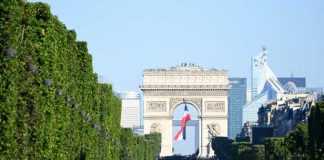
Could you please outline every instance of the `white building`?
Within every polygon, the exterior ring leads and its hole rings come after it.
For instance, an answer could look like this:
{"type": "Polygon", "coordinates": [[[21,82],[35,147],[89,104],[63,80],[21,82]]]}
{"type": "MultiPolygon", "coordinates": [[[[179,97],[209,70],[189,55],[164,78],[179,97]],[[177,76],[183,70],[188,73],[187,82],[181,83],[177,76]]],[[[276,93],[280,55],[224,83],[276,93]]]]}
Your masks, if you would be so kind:
{"type": "Polygon", "coordinates": [[[116,91],[115,93],[122,101],[122,105],[121,122],[121,126],[125,128],[132,128],[137,127],[141,125],[140,121],[141,119],[141,97],[139,93],[133,92],[126,92],[116,91]]]}

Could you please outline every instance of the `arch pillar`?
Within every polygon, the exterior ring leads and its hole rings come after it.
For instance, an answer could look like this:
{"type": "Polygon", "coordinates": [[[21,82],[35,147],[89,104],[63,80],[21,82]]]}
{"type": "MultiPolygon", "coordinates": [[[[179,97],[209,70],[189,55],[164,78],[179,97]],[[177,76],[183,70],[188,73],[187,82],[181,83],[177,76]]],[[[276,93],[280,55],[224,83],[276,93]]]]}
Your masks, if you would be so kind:
{"type": "Polygon", "coordinates": [[[145,117],[144,124],[144,132],[145,134],[157,132],[157,133],[161,133],[161,149],[160,156],[164,157],[165,156],[171,156],[173,155],[172,144],[172,136],[172,117],[167,116],[165,117],[153,118],[149,117],[145,117]]]}
{"type": "Polygon", "coordinates": [[[221,117],[216,117],[208,116],[206,117],[201,117],[201,128],[200,130],[201,134],[200,139],[201,146],[199,154],[199,157],[211,157],[214,155],[214,151],[212,149],[211,145],[211,141],[212,137],[218,136],[227,137],[227,116],[221,117]]]}

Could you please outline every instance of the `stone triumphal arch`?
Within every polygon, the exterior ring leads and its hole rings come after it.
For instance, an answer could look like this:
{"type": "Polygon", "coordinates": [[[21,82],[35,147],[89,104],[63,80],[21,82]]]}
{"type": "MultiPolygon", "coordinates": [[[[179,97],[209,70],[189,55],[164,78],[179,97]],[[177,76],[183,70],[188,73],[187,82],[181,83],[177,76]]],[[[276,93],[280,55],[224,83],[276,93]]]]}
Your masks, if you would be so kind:
{"type": "Polygon", "coordinates": [[[172,150],[172,143],[173,139],[172,130],[172,118],[174,109],[185,100],[197,108],[199,115],[199,157],[207,157],[213,154],[210,142],[211,137],[216,136],[227,136],[228,108],[227,96],[229,88],[228,73],[226,70],[208,69],[191,64],[182,64],[182,65],[165,69],[146,69],[143,73],[143,83],[140,87],[143,92],[144,98],[144,133],[158,132],[162,134],[161,156],[168,156],[173,155],[172,150]]]}

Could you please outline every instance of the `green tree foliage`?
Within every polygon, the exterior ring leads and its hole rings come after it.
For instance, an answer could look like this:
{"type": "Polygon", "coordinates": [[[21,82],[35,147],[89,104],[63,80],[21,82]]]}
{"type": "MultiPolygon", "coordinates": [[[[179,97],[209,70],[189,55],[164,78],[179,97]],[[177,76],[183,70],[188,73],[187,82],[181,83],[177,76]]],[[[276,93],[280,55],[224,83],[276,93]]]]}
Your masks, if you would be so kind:
{"type": "Polygon", "coordinates": [[[129,128],[124,128],[122,129],[121,140],[122,154],[120,155],[120,159],[128,160],[132,160],[132,158],[137,156],[137,151],[134,149],[137,149],[133,146],[136,146],[136,140],[132,135],[132,130],[129,128]]]}
{"type": "Polygon", "coordinates": [[[233,145],[233,155],[232,153],[233,158],[231,159],[246,160],[256,159],[259,160],[264,160],[265,153],[264,152],[264,146],[260,145],[253,146],[251,143],[243,142],[234,142],[233,145]]]}
{"type": "Polygon", "coordinates": [[[308,136],[309,144],[309,153],[311,154],[311,158],[314,159],[324,159],[323,156],[324,158],[324,101],[320,101],[322,102],[317,103],[315,107],[312,108],[311,113],[309,117],[309,123],[308,121],[309,127],[308,125],[309,138],[308,136]]]}
{"type": "Polygon", "coordinates": [[[285,143],[288,150],[289,151],[286,156],[290,157],[290,156],[294,159],[309,159],[308,152],[309,148],[308,141],[308,129],[307,125],[303,124],[299,124],[301,125],[297,125],[296,128],[285,137],[285,143]]]}
{"type": "Polygon", "coordinates": [[[146,152],[146,158],[147,160],[156,159],[156,157],[158,157],[161,150],[161,134],[157,133],[151,133],[153,134],[144,135],[145,139],[148,143],[145,148],[146,152]]]}
{"type": "Polygon", "coordinates": [[[277,138],[266,138],[265,143],[265,157],[270,160],[287,159],[287,156],[286,156],[288,152],[285,146],[284,139],[285,138],[281,138],[275,137],[277,138]]]}
{"type": "Polygon", "coordinates": [[[137,157],[137,153],[145,153],[143,157],[154,157],[160,152],[155,148],[160,146],[160,135],[152,135],[153,138],[139,137],[135,138],[129,129],[120,129],[121,101],[113,94],[111,85],[97,83],[97,76],[93,71],[92,58],[88,51],[86,42],[77,41],[75,32],[67,29],[57,18],[51,14],[49,5],[41,3],[30,3],[20,0],[0,0],[0,159],[80,159],[84,158],[91,159],[113,159],[137,157]],[[121,144],[133,145],[129,152],[125,155],[121,144]],[[125,137],[127,133],[131,138],[125,137]]]}
{"type": "Polygon", "coordinates": [[[263,145],[255,145],[253,149],[254,149],[255,157],[253,158],[259,160],[263,160],[267,159],[265,156],[265,146],[263,145]]]}

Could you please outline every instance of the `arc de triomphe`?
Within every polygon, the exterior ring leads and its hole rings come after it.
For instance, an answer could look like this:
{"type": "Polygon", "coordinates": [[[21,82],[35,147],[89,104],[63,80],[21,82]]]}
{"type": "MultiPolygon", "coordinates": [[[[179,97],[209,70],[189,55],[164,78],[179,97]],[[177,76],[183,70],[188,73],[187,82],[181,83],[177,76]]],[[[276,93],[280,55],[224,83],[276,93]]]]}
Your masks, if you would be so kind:
{"type": "Polygon", "coordinates": [[[143,83],[140,87],[143,92],[144,98],[144,133],[159,132],[162,134],[161,151],[160,156],[168,156],[173,155],[172,150],[172,143],[173,139],[172,130],[172,122],[174,109],[183,102],[183,98],[188,103],[192,104],[198,111],[199,117],[199,157],[208,157],[214,154],[209,143],[212,136],[227,136],[228,120],[228,107],[227,96],[229,88],[228,74],[227,70],[208,69],[193,65],[194,64],[182,64],[182,65],[165,69],[146,69],[143,73],[143,83]]]}

